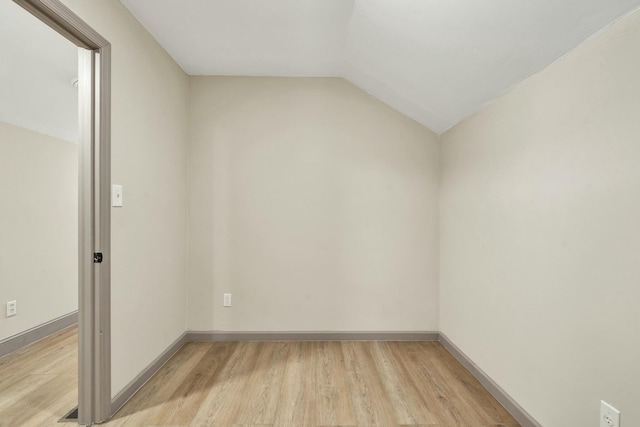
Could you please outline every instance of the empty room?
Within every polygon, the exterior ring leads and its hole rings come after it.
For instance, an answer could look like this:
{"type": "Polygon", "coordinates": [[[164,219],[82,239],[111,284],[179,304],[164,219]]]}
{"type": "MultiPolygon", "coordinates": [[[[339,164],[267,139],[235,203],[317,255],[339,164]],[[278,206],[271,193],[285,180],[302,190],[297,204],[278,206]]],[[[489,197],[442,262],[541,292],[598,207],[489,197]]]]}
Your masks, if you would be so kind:
{"type": "Polygon", "coordinates": [[[640,421],[640,0],[441,1],[429,0],[1,0],[0,33],[0,427],[84,425],[178,427],[638,427],[640,421]]]}

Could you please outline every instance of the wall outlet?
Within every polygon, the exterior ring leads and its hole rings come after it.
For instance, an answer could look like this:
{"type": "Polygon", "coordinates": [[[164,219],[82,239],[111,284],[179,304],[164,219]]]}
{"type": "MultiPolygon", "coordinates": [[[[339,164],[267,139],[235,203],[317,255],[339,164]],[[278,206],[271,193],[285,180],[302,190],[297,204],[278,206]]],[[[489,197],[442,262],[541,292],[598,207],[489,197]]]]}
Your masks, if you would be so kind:
{"type": "Polygon", "coordinates": [[[600,427],[620,427],[620,412],[609,404],[601,400],[600,417],[600,427]]]}
{"type": "Polygon", "coordinates": [[[17,301],[13,300],[15,301],[10,301],[6,303],[6,316],[8,317],[15,316],[17,313],[17,301]]]}
{"type": "Polygon", "coordinates": [[[223,297],[223,306],[226,307],[231,307],[231,294],[229,293],[225,293],[223,297]]]}

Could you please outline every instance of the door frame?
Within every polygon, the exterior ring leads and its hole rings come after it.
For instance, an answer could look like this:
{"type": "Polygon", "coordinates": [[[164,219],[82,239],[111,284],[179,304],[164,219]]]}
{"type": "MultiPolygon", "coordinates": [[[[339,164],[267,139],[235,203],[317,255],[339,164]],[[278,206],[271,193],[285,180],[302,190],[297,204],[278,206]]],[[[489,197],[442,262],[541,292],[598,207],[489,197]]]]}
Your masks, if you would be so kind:
{"type": "Polygon", "coordinates": [[[111,44],[58,0],[12,0],[79,47],[79,121],[80,125],[79,186],[79,273],[79,320],[78,395],[79,425],[90,425],[107,420],[112,415],[111,392],[110,276],[111,264],[110,237],[110,214],[111,150],[110,145],[111,123],[111,44]],[[101,263],[93,258],[101,253],[101,263]]]}

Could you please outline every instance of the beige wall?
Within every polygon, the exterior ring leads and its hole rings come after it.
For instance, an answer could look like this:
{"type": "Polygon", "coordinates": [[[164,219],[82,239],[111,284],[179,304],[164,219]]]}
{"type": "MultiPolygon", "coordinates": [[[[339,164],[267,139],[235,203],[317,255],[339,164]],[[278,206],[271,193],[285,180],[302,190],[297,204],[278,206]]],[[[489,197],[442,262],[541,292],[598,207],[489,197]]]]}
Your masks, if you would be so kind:
{"type": "Polygon", "coordinates": [[[598,425],[599,399],[605,399],[622,411],[624,427],[640,425],[640,231],[640,14],[635,14],[599,35],[442,136],[441,237],[441,330],[449,337],[545,427],[578,427],[598,425]]]}
{"type": "Polygon", "coordinates": [[[640,44],[639,15],[619,23],[442,136],[442,154],[435,135],[341,79],[308,79],[187,77],[117,0],[65,0],[66,4],[113,43],[113,182],[124,185],[126,207],[113,210],[113,263],[112,288],[113,392],[114,396],[187,328],[195,330],[257,331],[442,330],[545,427],[587,426],[596,423],[600,398],[622,409],[625,425],[639,425],[640,336],[637,331],[640,269],[640,170],[638,166],[640,125],[640,61],[634,53],[640,44]],[[233,292],[233,308],[222,308],[222,293],[233,292]]]}
{"type": "Polygon", "coordinates": [[[437,330],[437,250],[438,144],[436,135],[341,79],[196,77],[190,79],[189,220],[189,270],[188,311],[190,329],[237,331],[414,331],[437,330]],[[222,297],[225,292],[233,293],[233,308],[222,308],[222,297]]]}
{"type": "Polygon", "coordinates": [[[0,341],[14,335],[40,325],[77,310],[78,298],[77,276],[78,208],[78,145],[0,121],[0,341]],[[18,315],[6,318],[6,301],[17,300],[18,315]]]}
{"type": "Polygon", "coordinates": [[[67,5],[113,44],[112,115],[112,182],[124,186],[124,207],[112,209],[112,393],[116,394],[185,331],[186,223],[186,140],[188,77],[117,0],[63,0],[67,5]]]}

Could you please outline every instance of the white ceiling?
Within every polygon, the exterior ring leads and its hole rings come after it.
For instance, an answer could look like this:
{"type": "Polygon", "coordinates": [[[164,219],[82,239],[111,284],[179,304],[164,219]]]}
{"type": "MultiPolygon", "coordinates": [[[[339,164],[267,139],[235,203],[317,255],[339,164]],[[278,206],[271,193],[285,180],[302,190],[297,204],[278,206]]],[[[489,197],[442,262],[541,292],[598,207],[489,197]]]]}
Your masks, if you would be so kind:
{"type": "Polygon", "coordinates": [[[344,44],[353,4],[351,0],[165,0],[131,1],[121,1],[183,68],[188,73],[194,75],[253,75],[300,76],[337,75],[341,69],[344,44]]]}
{"type": "Polygon", "coordinates": [[[78,64],[78,48],[11,1],[0,0],[0,121],[9,123],[72,142],[78,142],[78,92],[69,82],[77,76],[78,64]]]}
{"type": "Polygon", "coordinates": [[[583,42],[590,36],[640,5],[640,0],[337,0],[120,0],[188,73],[199,75],[341,76],[433,130],[443,132],[519,82],[543,68],[583,42]]]}
{"type": "MultiPolygon", "coordinates": [[[[442,132],[479,109],[483,105],[577,46],[591,35],[639,6],[640,0],[538,0],[531,2],[507,0],[120,0],[190,75],[341,76],[437,132],[442,132]]],[[[0,120],[70,141],[77,141],[77,91],[68,83],[77,74],[77,49],[69,42],[36,20],[10,1],[0,1],[0,120]]]]}

